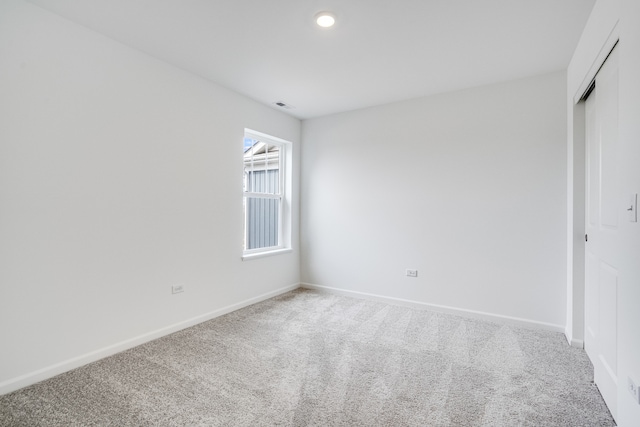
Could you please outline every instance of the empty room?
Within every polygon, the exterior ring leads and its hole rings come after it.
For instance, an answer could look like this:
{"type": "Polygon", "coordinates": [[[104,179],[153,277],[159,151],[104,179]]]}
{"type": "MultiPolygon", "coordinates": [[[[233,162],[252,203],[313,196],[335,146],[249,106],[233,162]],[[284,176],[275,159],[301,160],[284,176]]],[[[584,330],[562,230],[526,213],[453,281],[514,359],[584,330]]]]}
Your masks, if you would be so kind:
{"type": "Polygon", "coordinates": [[[640,11],[639,0],[268,0],[1,0],[0,5],[0,426],[611,426],[640,427],[640,226],[637,213],[640,188],[640,11]]]}

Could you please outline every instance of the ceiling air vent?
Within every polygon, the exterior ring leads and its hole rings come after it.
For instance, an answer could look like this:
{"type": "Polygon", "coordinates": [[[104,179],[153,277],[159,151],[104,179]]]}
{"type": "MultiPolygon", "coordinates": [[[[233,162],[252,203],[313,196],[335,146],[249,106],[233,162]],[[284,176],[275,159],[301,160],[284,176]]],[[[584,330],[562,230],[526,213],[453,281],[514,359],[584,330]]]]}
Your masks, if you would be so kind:
{"type": "Polygon", "coordinates": [[[273,104],[281,108],[290,110],[291,109],[295,108],[294,107],[281,101],[277,101],[273,103],[273,104]]]}

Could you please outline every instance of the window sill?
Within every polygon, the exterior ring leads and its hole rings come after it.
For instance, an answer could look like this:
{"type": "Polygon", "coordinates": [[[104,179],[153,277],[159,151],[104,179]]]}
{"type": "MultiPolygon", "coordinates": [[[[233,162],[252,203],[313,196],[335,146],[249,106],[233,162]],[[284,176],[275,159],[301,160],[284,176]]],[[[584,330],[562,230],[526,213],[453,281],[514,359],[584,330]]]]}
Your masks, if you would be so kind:
{"type": "Polygon", "coordinates": [[[292,252],[292,248],[280,248],[282,249],[269,250],[267,251],[248,254],[244,254],[242,257],[243,261],[260,258],[292,252]]]}

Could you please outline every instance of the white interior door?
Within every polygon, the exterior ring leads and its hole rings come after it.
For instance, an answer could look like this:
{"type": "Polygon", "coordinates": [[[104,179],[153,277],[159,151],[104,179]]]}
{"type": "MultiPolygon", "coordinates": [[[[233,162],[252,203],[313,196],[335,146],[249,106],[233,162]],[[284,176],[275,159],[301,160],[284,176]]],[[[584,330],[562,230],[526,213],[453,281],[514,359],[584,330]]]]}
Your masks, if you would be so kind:
{"type": "Polygon", "coordinates": [[[587,237],[585,259],[585,348],[594,366],[594,380],[615,419],[617,410],[617,334],[618,278],[617,250],[619,237],[620,201],[617,168],[619,164],[618,153],[618,60],[615,48],[596,76],[595,88],[586,101],[586,231],[587,237]]]}

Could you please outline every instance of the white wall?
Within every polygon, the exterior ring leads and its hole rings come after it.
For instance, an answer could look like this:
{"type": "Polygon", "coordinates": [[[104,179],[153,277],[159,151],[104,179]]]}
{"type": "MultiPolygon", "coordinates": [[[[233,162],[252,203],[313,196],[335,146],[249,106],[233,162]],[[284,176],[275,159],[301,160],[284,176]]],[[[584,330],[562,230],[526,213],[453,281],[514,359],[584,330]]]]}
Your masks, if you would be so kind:
{"type": "Polygon", "coordinates": [[[529,320],[562,329],[565,323],[566,235],[566,149],[565,74],[561,72],[531,78],[304,121],[303,125],[301,242],[303,283],[529,320]],[[403,276],[407,268],[420,270],[418,279],[403,276]]]}
{"type": "Polygon", "coordinates": [[[241,145],[245,126],[294,142],[294,156],[299,157],[299,121],[120,44],[20,0],[3,0],[0,4],[0,343],[0,392],[5,392],[189,323],[234,305],[299,284],[298,209],[294,203],[293,253],[242,262],[241,145]],[[186,293],[171,296],[171,284],[185,284],[186,293]]]}
{"type": "MultiPolygon", "coordinates": [[[[568,123],[569,129],[578,127],[581,120],[580,109],[574,106],[574,97],[582,91],[585,83],[592,78],[614,42],[619,38],[619,141],[621,153],[620,175],[622,200],[620,204],[623,215],[627,195],[640,192],[640,79],[640,7],[638,0],[597,0],[588,22],[567,72],[568,123]]],[[[621,221],[619,249],[618,318],[618,395],[617,422],[620,427],[640,426],[640,406],[627,391],[627,378],[631,377],[640,385],[640,334],[637,329],[640,323],[640,224],[621,221]]],[[[569,173],[568,185],[576,197],[568,200],[575,213],[568,215],[569,241],[569,262],[578,265],[583,257],[584,245],[570,236],[584,232],[578,217],[584,214],[584,202],[580,203],[583,175],[569,173]]],[[[568,335],[582,337],[584,325],[582,317],[583,309],[583,282],[569,275],[568,288],[568,313],[573,322],[567,325],[568,335]]],[[[584,163],[583,146],[584,142],[579,135],[569,133],[569,166],[578,169],[584,163]]]]}

